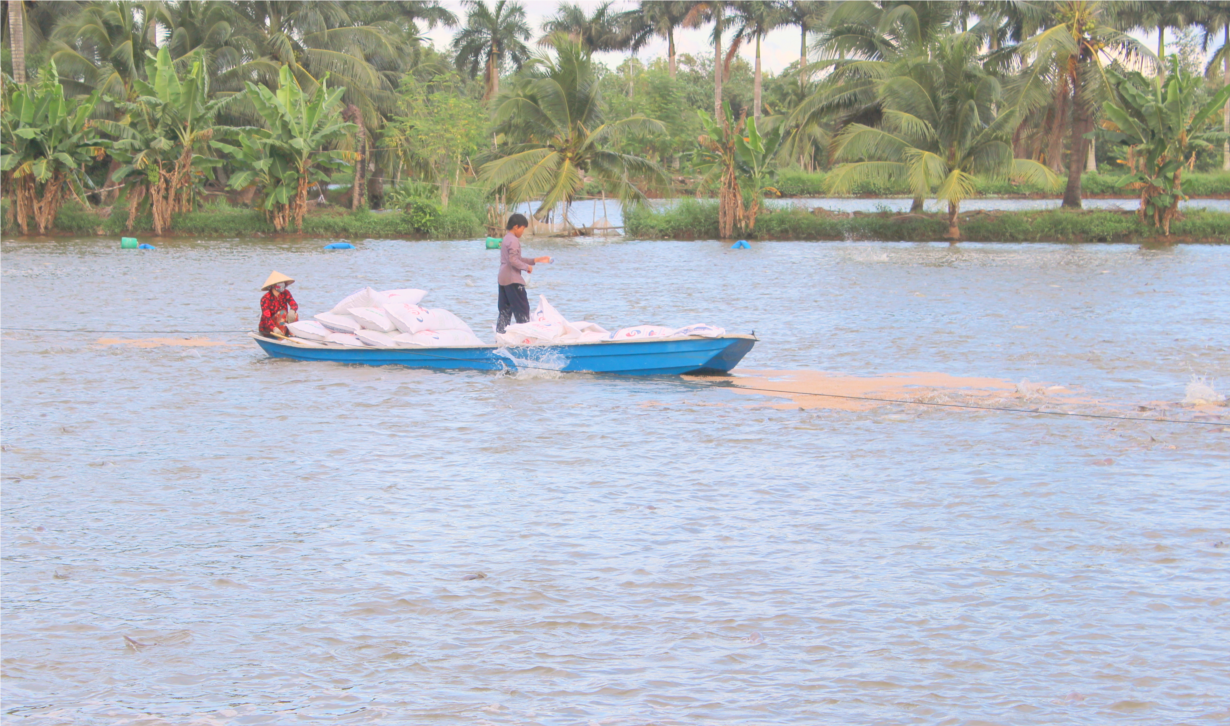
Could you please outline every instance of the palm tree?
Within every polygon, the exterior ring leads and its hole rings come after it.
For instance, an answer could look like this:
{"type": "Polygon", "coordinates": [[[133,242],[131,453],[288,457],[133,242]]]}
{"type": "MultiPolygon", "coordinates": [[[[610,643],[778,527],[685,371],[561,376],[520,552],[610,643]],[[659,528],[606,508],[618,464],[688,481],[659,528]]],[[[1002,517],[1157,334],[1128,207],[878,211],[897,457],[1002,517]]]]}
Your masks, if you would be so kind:
{"type": "Polygon", "coordinates": [[[90,3],[78,12],[65,18],[57,24],[52,34],[50,58],[58,67],[67,91],[74,95],[85,95],[98,88],[111,98],[126,100],[130,99],[132,83],[143,76],[146,53],[156,52],[159,27],[170,29],[177,26],[169,5],[161,2],[135,2],[128,0],[105,0],[90,3]]]}
{"type": "Polygon", "coordinates": [[[925,53],[927,48],[952,31],[953,3],[916,0],[844,0],[831,8],[815,46],[823,56],[874,60],[893,59],[919,52],[925,53]]]}
{"type": "Polygon", "coordinates": [[[1017,104],[1023,112],[1053,104],[1057,97],[1067,99],[1072,109],[1069,135],[1068,178],[1063,198],[1062,208],[1081,209],[1081,178],[1087,163],[1087,133],[1092,130],[1100,99],[1111,92],[1104,59],[1120,59],[1153,58],[1152,54],[1137,40],[1111,27],[1110,6],[1100,0],[1065,0],[1054,5],[1051,27],[1016,45],[1004,48],[1000,53],[1030,60],[1017,82],[1017,104]]]}
{"type": "Polygon", "coordinates": [[[731,5],[730,22],[735,31],[732,41],[731,53],[737,52],[738,48],[747,37],[755,40],[754,89],[753,114],[756,121],[760,119],[762,108],[762,88],[761,41],[768,32],[782,24],[784,17],[777,2],[768,0],[743,0],[731,5]]]}
{"type": "Polygon", "coordinates": [[[1112,10],[1122,30],[1138,30],[1150,32],[1156,29],[1158,35],[1157,58],[1162,59],[1165,55],[1165,32],[1167,28],[1184,28],[1201,15],[1204,3],[1181,0],[1134,0],[1127,2],[1117,2],[1112,10]]]}
{"type": "Polygon", "coordinates": [[[626,11],[619,16],[620,25],[624,28],[625,43],[628,49],[635,53],[639,51],[655,37],[661,37],[667,41],[668,63],[669,77],[675,79],[677,70],[675,36],[675,30],[683,26],[689,9],[688,3],[678,0],[640,0],[639,5],[636,9],[626,11]]]}
{"type": "Polygon", "coordinates": [[[623,46],[623,41],[619,26],[619,17],[609,10],[614,0],[606,0],[595,9],[592,15],[587,15],[584,9],[578,5],[570,3],[564,3],[559,6],[555,15],[544,22],[542,26],[544,36],[539,40],[539,45],[552,45],[554,36],[561,33],[591,52],[620,50],[623,46]]]}
{"type": "Polygon", "coordinates": [[[665,133],[663,124],[640,115],[609,122],[604,117],[605,108],[590,53],[578,43],[565,38],[556,41],[556,57],[537,56],[527,64],[527,72],[508,93],[502,94],[496,107],[497,130],[511,142],[501,155],[480,167],[480,179],[493,187],[506,187],[513,201],[541,200],[535,215],[540,219],[561,202],[567,207],[583,189],[586,174],[594,176],[628,202],[644,196],[632,180],[637,177],[664,180],[664,174],[656,164],[641,157],[617,152],[607,147],[622,134],[636,132],[665,133]]]}
{"type": "MultiPolygon", "coordinates": [[[[1212,76],[1215,68],[1220,64],[1222,65],[1222,79],[1223,87],[1230,86],[1230,2],[1223,0],[1205,2],[1205,11],[1199,21],[1203,30],[1202,39],[1202,49],[1207,52],[1213,37],[1219,29],[1223,36],[1222,45],[1209,59],[1206,69],[1206,76],[1212,76]]],[[[1224,108],[1224,132],[1228,137],[1223,143],[1223,170],[1230,171],[1230,101],[1224,108]]]]}
{"type": "Polygon", "coordinates": [[[723,95],[722,83],[725,61],[722,50],[722,33],[728,23],[725,13],[725,6],[729,4],[726,0],[691,0],[684,24],[690,27],[697,28],[711,21],[715,24],[711,36],[714,47],[714,79],[715,93],[714,104],[715,108],[714,117],[720,117],[722,113],[723,95]]]}
{"type": "Polygon", "coordinates": [[[24,36],[25,32],[24,3],[20,0],[7,0],[7,13],[8,21],[7,28],[11,46],[11,55],[14,81],[23,85],[26,81],[26,70],[25,63],[26,57],[25,40],[24,36]]]}
{"type": "Polygon", "coordinates": [[[484,68],[486,88],[483,101],[493,98],[499,92],[499,74],[505,63],[510,63],[518,70],[530,56],[530,52],[524,42],[530,38],[531,32],[527,24],[524,8],[520,4],[506,0],[496,0],[494,7],[488,7],[485,0],[465,0],[469,9],[465,27],[453,38],[452,49],[455,55],[457,68],[463,71],[468,67],[471,78],[476,76],[480,67],[484,68]]]}
{"type": "Polygon", "coordinates": [[[801,33],[800,52],[800,81],[805,81],[808,55],[807,42],[808,34],[820,26],[824,15],[832,4],[826,0],[787,0],[780,3],[780,11],[782,15],[780,24],[799,28],[801,33]]]}
{"type": "Polygon", "coordinates": [[[896,62],[894,72],[879,82],[877,90],[883,110],[881,129],[858,123],[848,125],[834,141],[835,159],[845,162],[833,169],[828,182],[831,191],[843,193],[859,182],[873,180],[908,183],[915,198],[932,195],[948,204],[949,239],[959,239],[958,216],[961,201],[972,194],[974,177],[1011,177],[1057,185],[1059,179],[1040,162],[1012,157],[1011,135],[1019,119],[1016,107],[997,113],[1004,101],[999,81],[983,68],[977,51],[981,41],[971,33],[938,42],[932,58],[918,57],[896,62]]]}

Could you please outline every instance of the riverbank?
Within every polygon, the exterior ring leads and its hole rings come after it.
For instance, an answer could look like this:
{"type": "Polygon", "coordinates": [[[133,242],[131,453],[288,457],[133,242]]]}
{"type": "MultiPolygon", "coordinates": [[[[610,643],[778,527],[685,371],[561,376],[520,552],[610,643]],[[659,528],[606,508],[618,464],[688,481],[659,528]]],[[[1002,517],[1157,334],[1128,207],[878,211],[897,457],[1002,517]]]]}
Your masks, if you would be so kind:
{"type": "MultiPolygon", "coordinates": [[[[827,172],[814,172],[782,171],[772,186],[785,198],[828,196],[827,172]]],[[[1006,180],[991,180],[974,177],[974,197],[1003,198],[1060,198],[1061,194],[1040,186],[1006,180]]],[[[1183,193],[1189,197],[1230,199],[1230,172],[1200,172],[1183,174],[1183,193]]],[[[1089,198],[1139,198],[1136,194],[1119,185],[1125,177],[1119,174],[1088,173],[1082,176],[1082,196],[1089,198]]],[[[909,187],[902,183],[863,182],[851,189],[853,197],[910,197],[909,187]]]]}
{"type": "MultiPolygon", "coordinates": [[[[1103,210],[1042,210],[1034,211],[977,211],[960,215],[961,240],[984,242],[1119,242],[1161,244],[1190,243],[1230,243],[1230,214],[1191,209],[1171,225],[1171,237],[1164,236],[1161,230],[1140,222],[1135,212],[1103,210]]],[[[807,241],[930,241],[943,240],[948,229],[946,214],[856,213],[834,213],[819,209],[791,209],[766,211],[759,216],[754,234],[745,235],[749,239],[807,241]]],[[[719,238],[717,204],[709,201],[685,200],[669,209],[638,208],[625,211],[625,234],[634,238],[684,240],[719,238]]]]}
{"type": "MultiPolygon", "coordinates": [[[[229,238],[316,237],[335,239],[378,239],[423,240],[480,239],[487,233],[484,222],[474,208],[458,207],[429,216],[417,210],[353,211],[332,207],[314,209],[305,217],[302,231],[280,233],[256,210],[217,205],[198,212],[174,216],[171,230],[161,237],[229,238]]],[[[1016,211],[972,210],[960,215],[961,240],[991,242],[1119,242],[1161,244],[1186,243],[1226,243],[1230,238],[1230,213],[1191,208],[1172,224],[1171,237],[1137,219],[1135,212],[1114,210],[1067,211],[1053,209],[1016,211]]],[[[847,212],[792,207],[765,211],[759,216],[754,233],[742,237],[764,240],[832,241],[852,240],[929,241],[945,239],[947,221],[945,213],[904,213],[899,211],[847,212]]],[[[683,199],[666,208],[648,207],[630,208],[624,212],[625,237],[673,240],[718,239],[717,203],[707,200],[683,199]]],[[[127,212],[113,211],[107,218],[75,206],[61,210],[55,229],[46,236],[135,236],[153,238],[149,218],[139,218],[132,231],[126,231],[127,212]]],[[[5,237],[19,236],[13,225],[5,225],[5,237]]]]}

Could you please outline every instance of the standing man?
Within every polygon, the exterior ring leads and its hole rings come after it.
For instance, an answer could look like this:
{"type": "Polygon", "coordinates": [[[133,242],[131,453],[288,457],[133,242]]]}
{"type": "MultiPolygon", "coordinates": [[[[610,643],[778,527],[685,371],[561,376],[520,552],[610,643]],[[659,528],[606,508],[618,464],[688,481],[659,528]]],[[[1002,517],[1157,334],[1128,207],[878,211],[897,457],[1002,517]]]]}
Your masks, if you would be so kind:
{"type": "Polygon", "coordinates": [[[295,280],[274,270],[267,279],[261,289],[267,292],[261,299],[261,317],[259,325],[259,334],[268,336],[275,333],[284,336],[289,334],[285,324],[298,321],[298,306],[287,288],[295,280]]]}
{"type": "Polygon", "coordinates": [[[507,232],[501,243],[500,251],[501,263],[498,275],[499,294],[498,299],[498,317],[496,327],[497,333],[503,333],[514,317],[518,324],[530,321],[530,311],[522,271],[533,273],[533,264],[542,264],[551,262],[551,257],[538,257],[528,261],[522,258],[520,240],[528,225],[528,221],[524,215],[518,213],[510,216],[506,225],[507,232]]]}

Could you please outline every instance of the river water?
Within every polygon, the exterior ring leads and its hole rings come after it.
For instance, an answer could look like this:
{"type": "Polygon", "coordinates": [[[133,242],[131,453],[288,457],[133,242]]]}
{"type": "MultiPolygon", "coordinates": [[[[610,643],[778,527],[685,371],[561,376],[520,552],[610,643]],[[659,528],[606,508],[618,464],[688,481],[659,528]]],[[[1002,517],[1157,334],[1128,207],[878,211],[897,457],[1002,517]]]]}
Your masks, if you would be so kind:
{"type": "MultiPolygon", "coordinates": [[[[526,242],[527,250],[557,258],[534,274],[530,295],[545,294],[565,315],[606,325],[712,323],[762,338],[741,366],[769,380],[817,372],[869,377],[905,372],[985,377],[1022,385],[997,405],[1204,422],[1179,424],[891,404],[849,412],[682,379],[436,372],[269,360],[240,332],[256,325],[260,284],[272,268],[291,275],[303,312],[320,312],[359,286],[428,288],[428,304],[454,310],[490,340],[498,254],[475,242],[361,241],[355,251],[323,252],[324,241],[159,241],[157,251],[121,251],[112,239],[3,242],[3,704],[5,724],[892,724],[1223,723],[1230,717],[1230,503],[1230,425],[1224,407],[1183,405],[1197,376],[1224,395],[1230,370],[1230,246],[1199,246],[762,243],[738,252],[719,242],[526,242]],[[131,343],[160,337],[202,339],[219,345],[131,343]]],[[[969,400],[959,387],[928,393],[932,402],[969,400]]]]}

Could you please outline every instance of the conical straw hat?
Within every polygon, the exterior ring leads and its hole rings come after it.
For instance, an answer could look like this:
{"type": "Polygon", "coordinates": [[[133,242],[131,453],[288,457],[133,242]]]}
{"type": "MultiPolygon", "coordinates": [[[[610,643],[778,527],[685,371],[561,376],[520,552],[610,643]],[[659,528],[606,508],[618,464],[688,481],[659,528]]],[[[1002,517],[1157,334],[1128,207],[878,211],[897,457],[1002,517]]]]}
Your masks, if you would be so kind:
{"type": "Polygon", "coordinates": [[[274,285],[284,282],[288,285],[294,283],[293,279],[274,270],[267,279],[261,288],[261,290],[267,290],[274,285]]]}

